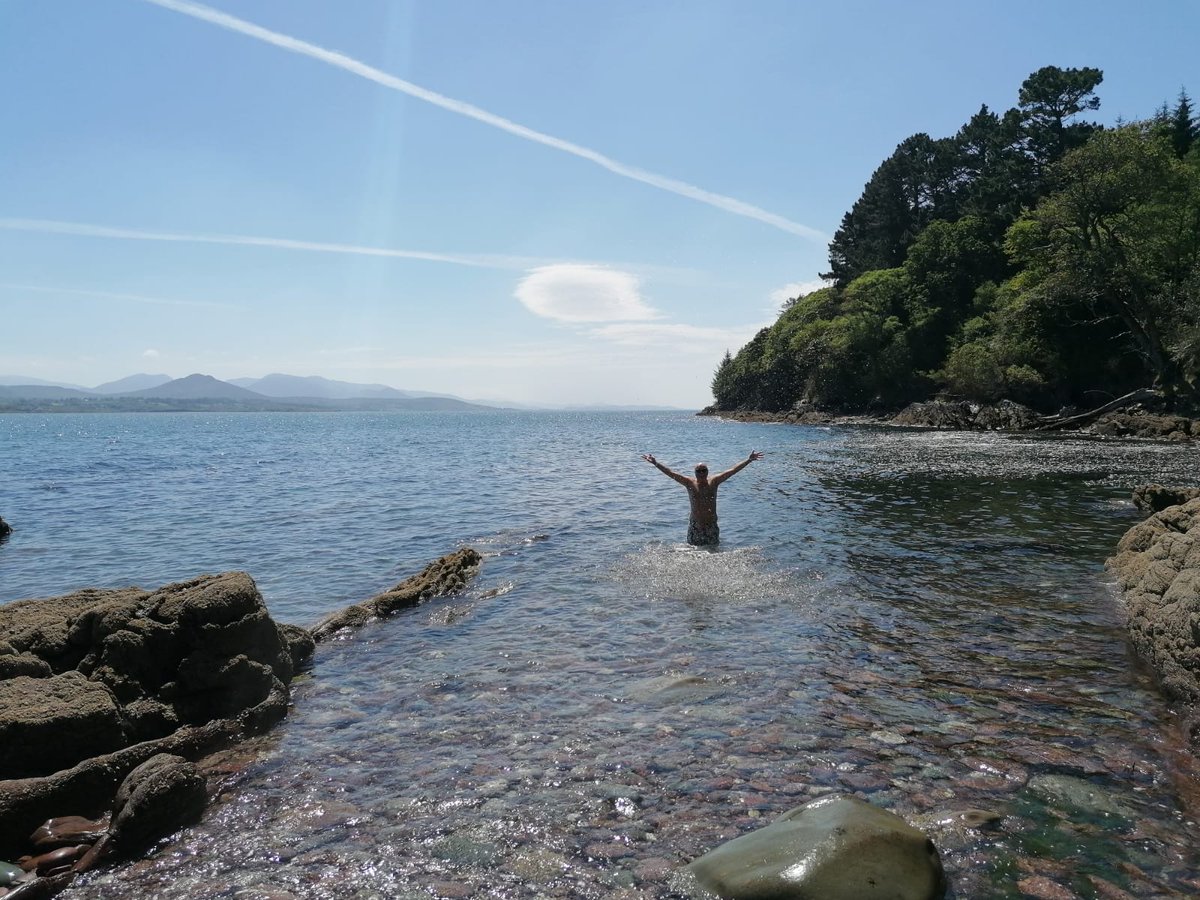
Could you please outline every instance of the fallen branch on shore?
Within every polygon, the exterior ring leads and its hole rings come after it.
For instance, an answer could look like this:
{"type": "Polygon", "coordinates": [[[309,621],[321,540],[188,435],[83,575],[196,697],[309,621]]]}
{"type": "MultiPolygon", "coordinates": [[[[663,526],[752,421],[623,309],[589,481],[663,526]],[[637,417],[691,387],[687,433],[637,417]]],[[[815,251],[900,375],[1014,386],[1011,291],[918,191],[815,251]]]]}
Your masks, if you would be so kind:
{"type": "Polygon", "coordinates": [[[1087,412],[1067,417],[1054,416],[1044,417],[1036,427],[1036,431],[1045,431],[1076,427],[1089,422],[1111,411],[1142,402],[1154,399],[1161,399],[1161,393],[1151,388],[1142,388],[1134,391],[1087,412]]]}

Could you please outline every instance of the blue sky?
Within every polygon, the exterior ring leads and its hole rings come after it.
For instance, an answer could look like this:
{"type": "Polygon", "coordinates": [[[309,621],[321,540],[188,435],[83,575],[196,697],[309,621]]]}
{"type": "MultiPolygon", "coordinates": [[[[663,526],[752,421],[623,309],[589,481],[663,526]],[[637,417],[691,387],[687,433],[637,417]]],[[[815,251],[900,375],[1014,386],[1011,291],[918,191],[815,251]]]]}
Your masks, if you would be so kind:
{"type": "Polygon", "coordinates": [[[724,2],[513,0],[218,0],[0,0],[0,75],[4,85],[0,155],[0,372],[91,385],[137,372],[258,377],[275,371],[538,404],[597,403],[703,406],[715,364],[774,318],[779,302],[826,268],[828,239],[876,166],[910,133],[951,134],[981,106],[1009,109],[1025,76],[1045,64],[1103,68],[1099,121],[1145,117],[1185,86],[1200,96],[1200,4],[1172,2],[724,2]]]}

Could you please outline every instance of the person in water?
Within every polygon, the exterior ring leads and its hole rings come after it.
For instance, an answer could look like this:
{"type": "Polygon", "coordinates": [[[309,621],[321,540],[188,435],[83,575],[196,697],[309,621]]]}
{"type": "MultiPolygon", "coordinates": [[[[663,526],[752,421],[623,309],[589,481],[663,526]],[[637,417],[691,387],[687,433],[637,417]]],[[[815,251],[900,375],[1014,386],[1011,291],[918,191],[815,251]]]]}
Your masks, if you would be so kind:
{"type": "Polygon", "coordinates": [[[696,465],[694,478],[679,474],[657,461],[652,454],[643,454],[642,458],[687,489],[690,502],[690,514],[687,543],[697,546],[711,546],[719,543],[719,531],[716,506],[716,493],[719,485],[757,459],[763,458],[763,453],[753,450],[747,459],[710,479],[707,465],[703,463],[696,465]]]}

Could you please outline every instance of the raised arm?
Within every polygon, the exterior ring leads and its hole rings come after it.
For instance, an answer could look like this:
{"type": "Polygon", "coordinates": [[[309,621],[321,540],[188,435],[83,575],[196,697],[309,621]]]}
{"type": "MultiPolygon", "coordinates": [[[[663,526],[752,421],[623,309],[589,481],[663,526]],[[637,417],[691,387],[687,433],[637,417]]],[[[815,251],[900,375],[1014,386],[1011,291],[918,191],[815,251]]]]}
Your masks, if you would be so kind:
{"type": "Polygon", "coordinates": [[[652,454],[643,454],[642,458],[657,468],[664,474],[683,485],[688,487],[692,481],[685,476],[679,474],[662,464],[658,462],[652,454]]]}
{"type": "Polygon", "coordinates": [[[711,478],[709,482],[715,486],[718,485],[740,471],[754,461],[763,458],[763,452],[752,451],[748,458],[731,468],[711,478]]]}

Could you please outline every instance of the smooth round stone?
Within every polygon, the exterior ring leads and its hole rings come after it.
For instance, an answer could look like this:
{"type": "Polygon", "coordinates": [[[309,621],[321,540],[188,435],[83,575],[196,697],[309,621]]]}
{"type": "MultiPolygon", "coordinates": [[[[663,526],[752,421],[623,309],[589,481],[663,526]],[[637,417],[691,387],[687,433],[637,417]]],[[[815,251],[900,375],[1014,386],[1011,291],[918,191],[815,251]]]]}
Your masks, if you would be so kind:
{"type": "Polygon", "coordinates": [[[945,877],[937,851],[926,835],[892,813],[848,795],[828,795],[786,813],[770,825],[722,845],[686,867],[695,882],[693,893],[707,892],[731,900],[939,900],[945,893],[945,877]]]}

